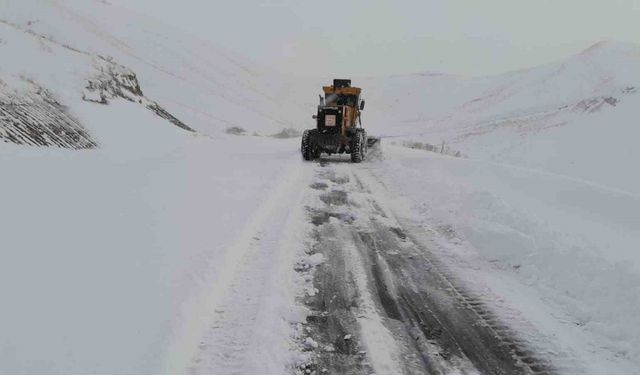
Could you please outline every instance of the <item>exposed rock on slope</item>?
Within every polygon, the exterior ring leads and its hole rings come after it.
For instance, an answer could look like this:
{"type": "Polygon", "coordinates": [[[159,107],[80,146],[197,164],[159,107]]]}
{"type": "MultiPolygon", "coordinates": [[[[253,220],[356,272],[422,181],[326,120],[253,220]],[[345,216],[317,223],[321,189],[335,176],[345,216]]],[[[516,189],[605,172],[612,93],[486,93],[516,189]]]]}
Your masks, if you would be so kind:
{"type": "Polygon", "coordinates": [[[53,94],[35,83],[22,78],[27,87],[23,90],[12,90],[8,88],[7,84],[0,80],[0,138],[5,142],[37,146],[56,146],[74,149],[82,149],[93,148],[98,145],[91,137],[85,128],[71,115],[67,112],[65,107],[55,98],[53,94]]]}
{"type": "Polygon", "coordinates": [[[74,116],[85,112],[83,105],[93,105],[79,100],[107,105],[113,100],[123,99],[140,105],[179,128],[192,132],[193,128],[187,125],[161,105],[145,96],[137,75],[132,69],[118,63],[111,57],[103,57],[111,53],[96,49],[88,49],[58,40],[49,34],[31,29],[41,22],[29,21],[23,23],[0,19],[0,47],[3,57],[2,70],[0,74],[0,139],[7,143],[35,146],[54,146],[73,149],[96,148],[100,142],[91,136],[91,116],[74,116]]]}
{"type": "Polygon", "coordinates": [[[98,71],[94,76],[90,77],[82,95],[83,100],[106,105],[111,99],[121,98],[141,104],[162,118],[183,129],[194,132],[194,130],[181,121],[157,103],[146,98],[143,93],[136,74],[130,69],[117,63],[111,58],[107,58],[100,56],[96,56],[94,64],[98,71]]]}

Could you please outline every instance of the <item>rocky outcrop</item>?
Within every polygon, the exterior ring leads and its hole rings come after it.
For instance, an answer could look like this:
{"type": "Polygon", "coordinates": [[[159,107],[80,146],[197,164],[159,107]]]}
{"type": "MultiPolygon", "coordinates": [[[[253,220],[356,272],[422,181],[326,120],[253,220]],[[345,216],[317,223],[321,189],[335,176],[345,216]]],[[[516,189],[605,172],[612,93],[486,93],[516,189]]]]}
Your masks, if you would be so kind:
{"type": "Polygon", "coordinates": [[[100,56],[96,56],[94,60],[94,65],[96,69],[96,73],[87,80],[87,84],[83,91],[82,100],[105,105],[109,104],[110,100],[121,98],[141,105],[173,124],[185,130],[193,132],[194,130],[173,115],[156,102],[149,99],[144,95],[136,74],[130,69],[115,62],[113,59],[100,56]]]}
{"type": "Polygon", "coordinates": [[[73,149],[87,149],[96,147],[97,145],[85,128],[72,115],[68,113],[66,107],[57,100],[52,93],[32,81],[22,79],[27,87],[22,90],[12,90],[0,80],[0,140],[17,144],[37,146],[55,146],[73,149]]]}

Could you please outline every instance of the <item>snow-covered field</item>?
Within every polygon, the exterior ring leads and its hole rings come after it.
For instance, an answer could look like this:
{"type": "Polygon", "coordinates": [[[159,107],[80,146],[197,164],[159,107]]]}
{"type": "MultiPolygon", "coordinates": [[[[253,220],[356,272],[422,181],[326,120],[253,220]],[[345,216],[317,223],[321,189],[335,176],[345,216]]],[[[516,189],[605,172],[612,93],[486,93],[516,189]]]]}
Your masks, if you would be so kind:
{"type": "MultiPolygon", "coordinates": [[[[294,271],[312,240],[305,206],[312,202],[313,167],[300,161],[298,140],[267,137],[283,130],[311,127],[317,91],[326,80],[287,78],[192,36],[100,1],[5,0],[0,6],[0,140],[0,213],[0,374],[168,374],[285,373],[305,357],[300,343],[306,311],[299,300],[313,281],[294,271]],[[230,126],[247,130],[248,137],[225,134],[230,126]],[[51,117],[27,109],[51,107],[51,117]],[[34,147],[15,144],[52,144],[62,147],[34,147]]],[[[640,84],[640,46],[606,42],[558,63],[497,76],[474,78],[432,74],[355,79],[365,90],[364,122],[370,133],[384,135],[382,156],[359,166],[339,165],[371,182],[370,192],[432,237],[443,262],[542,352],[546,349],[565,373],[630,374],[640,372],[640,221],[640,175],[636,172],[640,84]],[[401,146],[410,141],[434,145],[465,156],[458,158],[401,146]]],[[[378,321],[369,337],[386,337],[378,321]]],[[[320,264],[316,256],[304,264],[320,264]]]]}

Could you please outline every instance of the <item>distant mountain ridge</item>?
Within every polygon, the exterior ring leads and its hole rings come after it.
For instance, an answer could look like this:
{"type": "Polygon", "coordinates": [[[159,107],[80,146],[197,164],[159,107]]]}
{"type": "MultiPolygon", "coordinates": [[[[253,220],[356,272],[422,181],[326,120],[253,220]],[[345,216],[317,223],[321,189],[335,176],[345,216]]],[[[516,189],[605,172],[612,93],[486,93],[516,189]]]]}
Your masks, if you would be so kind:
{"type": "Polygon", "coordinates": [[[640,129],[636,124],[640,114],[640,45],[603,40],[579,53],[564,60],[536,67],[493,76],[477,77],[420,74],[370,79],[363,83],[368,101],[367,121],[372,132],[401,142],[405,140],[430,144],[444,144],[452,150],[471,157],[518,165],[572,176],[629,191],[640,192],[640,182],[625,172],[633,167],[631,160],[640,158],[635,142],[640,136],[640,129]]]}

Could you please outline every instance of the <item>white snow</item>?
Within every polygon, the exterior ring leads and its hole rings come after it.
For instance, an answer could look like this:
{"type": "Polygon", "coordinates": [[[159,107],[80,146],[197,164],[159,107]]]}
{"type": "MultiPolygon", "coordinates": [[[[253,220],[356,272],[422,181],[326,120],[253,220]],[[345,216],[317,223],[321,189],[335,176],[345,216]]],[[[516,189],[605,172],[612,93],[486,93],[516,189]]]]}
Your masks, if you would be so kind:
{"type": "Polygon", "coordinates": [[[289,341],[295,323],[304,319],[304,312],[294,305],[300,284],[292,266],[304,253],[297,233],[286,233],[281,229],[303,221],[291,206],[303,208],[294,198],[307,173],[299,159],[298,141],[223,134],[232,124],[265,135],[302,124],[297,113],[309,118],[304,106],[295,104],[283,110],[287,95],[286,83],[231,54],[140,16],[129,14],[102,2],[13,0],[0,3],[0,92],[23,91],[27,79],[51,91],[100,145],[97,150],[77,151],[0,144],[0,193],[4,199],[0,213],[0,333],[0,374],[174,374],[198,371],[199,360],[207,351],[207,334],[217,323],[229,345],[245,345],[249,355],[227,365],[279,375],[296,360],[297,349],[289,341]],[[200,132],[196,134],[180,129],[137,103],[115,98],[107,106],[82,100],[87,81],[101,70],[102,55],[135,72],[145,95],[200,132]],[[217,321],[221,311],[242,312],[235,320],[217,321]]]}
{"type": "MultiPolygon", "coordinates": [[[[110,151],[80,152],[3,147],[1,152],[3,208],[0,223],[2,230],[2,261],[0,265],[0,292],[2,299],[0,354],[1,372],[15,374],[56,374],[171,373],[182,372],[175,366],[185,366],[191,358],[174,358],[193,353],[216,305],[210,298],[228,283],[241,250],[233,241],[250,241],[241,230],[265,198],[270,195],[293,161],[299,163],[293,142],[252,139],[213,140],[194,138],[164,152],[127,158],[113,157],[110,151]],[[251,167],[260,159],[262,166],[258,172],[251,167]],[[160,366],[168,355],[166,368],[160,366]]],[[[270,299],[292,303],[291,286],[279,279],[277,288],[268,289],[270,299]]],[[[269,320],[263,329],[271,336],[286,328],[269,320]]],[[[255,278],[279,272],[277,266],[266,269],[250,270],[255,278]]],[[[290,319],[288,311],[270,312],[272,319],[290,319]]],[[[292,263],[286,259],[273,259],[282,261],[282,267],[292,263]]],[[[148,115],[144,123],[153,123],[154,119],[148,115]]],[[[270,350],[289,348],[271,345],[270,350]]]]}
{"type": "Polygon", "coordinates": [[[421,141],[436,145],[444,141],[447,147],[474,158],[527,167],[583,179],[636,194],[640,193],[640,180],[637,174],[629,173],[635,166],[637,155],[635,141],[640,135],[636,122],[640,93],[640,45],[603,42],[582,53],[560,62],[527,70],[496,76],[475,78],[441,75],[417,75],[371,79],[365,83],[368,103],[366,117],[371,133],[390,136],[394,140],[421,141]]]}
{"type": "Polygon", "coordinates": [[[442,257],[483,294],[483,287],[495,293],[490,299],[493,304],[506,299],[508,306],[518,309],[518,314],[534,324],[537,330],[559,342],[568,357],[578,357],[579,366],[564,356],[560,362],[571,362],[571,373],[601,374],[615,369],[614,373],[632,373],[640,358],[639,348],[640,306],[637,297],[640,292],[640,260],[636,249],[640,241],[640,224],[636,219],[640,204],[639,196],[560,175],[474,159],[453,158],[429,152],[385,145],[385,161],[371,169],[398,196],[396,205],[408,207],[403,214],[419,223],[436,237],[442,237],[442,257]]]}
{"type": "Polygon", "coordinates": [[[513,307],[519,319],[526,320],[561,346],[571,373],[636,373],[640,365],[640,319],[640,257],[638,250],[640,243],[640,174],[636,173],[640,152],[636,144],[640,134],[637,120],[640,116],[640,46],[613,42],[602,42],[569,59],[540,67],[496,76],[475,78],[431,74],[370,79],[368,100],[370,132],[383,135],[383,160],[371,168],[406,208],[404,215],[422,224],[426,234],[441,238],[442,256],[480,291],[485,291],[492,305],[513,307]],[[426,151],[399,147],[409,141],[427,143],[465,157],[455,158],[426,151]]]}
{"type": "Polygon", "coordinates": [[[3,60],[0,70],[0,80],[6,80],[14,76],[24,76],[54,90],[68,106],[80,100],[86,81],[95,70],[96,55],[109,58],[137,73],[144,93],[164,106],[178,118],[204,133],[213,134],[232,126],[239,126],[251,132],[257,131],[263,134],[273,134],[285,128],[300,128],[310,123],[307,103],[315,104],[315,100],[299,102],[296,87],[291,80],[287,80],[222,48],[215,47],[193,36],[104,2],[76,0],[7,0],[0,3],[0,35],[3,60]]]}
{"type": "MultiPolygon", "coordinates": [[[[299,358],[293,323],[304,321],[304,311],[294,302],[297,295],[316,292],[292,270],[299,261],[315,267],[325,261],[321,256],[304,257],[305,238],[304,193],[310,171],[299,159],[298,140],[226,135],[225,129],[235,126],[264,135],[310,126],[319,80],[310,84],[275,74],[234,54],[153,21],[99,1],[6,0],[0,4],[0,95],[32,89],[30,81],[52,92],[98,143],[99,149],[79,151],[0,144],[0,358],[0,373],[16,375],[55,374],[155,374],[247,372],[282,374],[299,358]],[[86,90],[87,80],[100,72],[102,59],[107,57],[137,74],[144,95],[199,132],[181,130],[134,100],[114,99],[106,106],[82,100],[97,93],[86,90]]],[[[373,181],[383,181],[389,190],[374,191],[433,238],[444,260],[526,333],[541,332],[542,338],[531,337],[533,345],[550,348],[569,373],[634,374],[640,367],[640,221],[640,176],[637,172],[640,104],[640,46],[603,42],[563,62],[497,76],[475,78],[429,74],[361,79],[368,103],[363,120],[371,134],[384,134],[382,160],[360,165],[373,181]],[[464,159],[400,147],[403,141],[419,141],[462,152],[464,159]]],[[[382,373],[398,361],[365,285],[360,285],[366,313],[359,321],[374,367],[382,373]]],[[[361,263],[353,248],[351,262],[356,274],[361,263]]]]}

